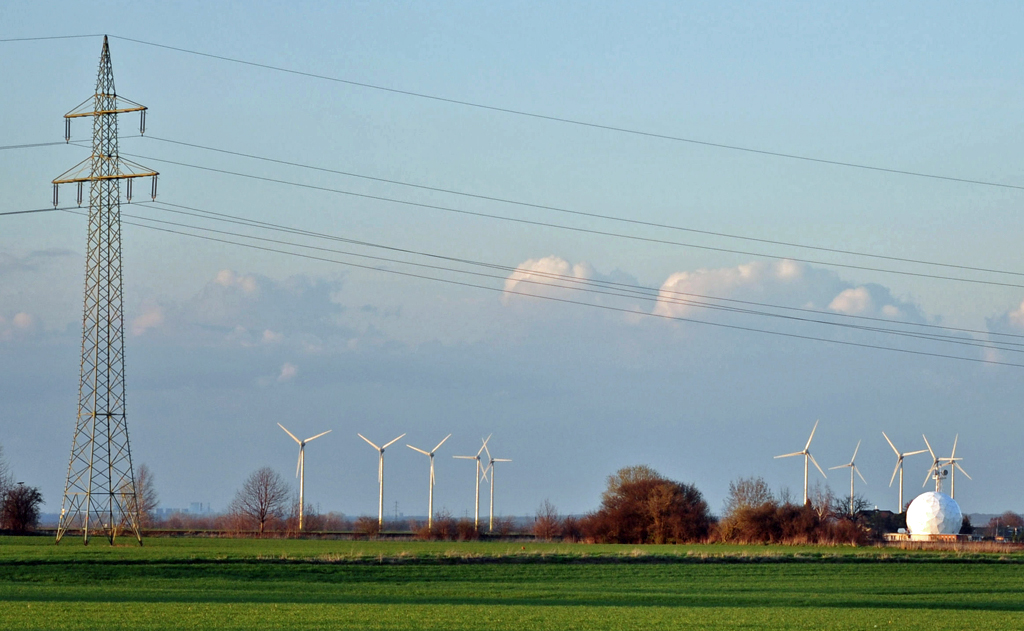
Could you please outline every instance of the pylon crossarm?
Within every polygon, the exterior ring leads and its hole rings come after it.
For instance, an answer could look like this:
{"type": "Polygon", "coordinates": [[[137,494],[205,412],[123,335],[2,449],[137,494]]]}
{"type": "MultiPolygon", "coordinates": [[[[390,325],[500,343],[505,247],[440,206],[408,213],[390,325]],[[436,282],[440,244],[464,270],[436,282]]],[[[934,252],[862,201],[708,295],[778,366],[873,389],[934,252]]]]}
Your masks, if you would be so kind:
{"type": "Polygon", "coordinates": [[[120,96],[101,93],[90,97],[71,111],[64,115],[65,118],[75,118],[108,114],[127,113],[139,111],[147,111],[147,107],[120,96]],[[114,98],[114,108],[101,110],[92,110],[93,105],[98,97],[102,99],[114,98]],[[121,106],[122,101],[126,106],[121,106]]]}

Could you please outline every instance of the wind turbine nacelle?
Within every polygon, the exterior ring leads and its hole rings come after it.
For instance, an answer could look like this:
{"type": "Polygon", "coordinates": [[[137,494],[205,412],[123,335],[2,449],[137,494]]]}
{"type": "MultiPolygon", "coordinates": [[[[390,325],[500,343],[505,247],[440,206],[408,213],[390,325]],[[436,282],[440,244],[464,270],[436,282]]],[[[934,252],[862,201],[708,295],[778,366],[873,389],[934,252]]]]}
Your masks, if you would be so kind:
{"type": "Polygon", "coordinates": [[[908,529],[911,535],[954,535],[959,533],[963,522],[962,512],[955,500],[945,494],[936,492],[926,492],[914,499],[907,510],[906,520],[908,529]]]}

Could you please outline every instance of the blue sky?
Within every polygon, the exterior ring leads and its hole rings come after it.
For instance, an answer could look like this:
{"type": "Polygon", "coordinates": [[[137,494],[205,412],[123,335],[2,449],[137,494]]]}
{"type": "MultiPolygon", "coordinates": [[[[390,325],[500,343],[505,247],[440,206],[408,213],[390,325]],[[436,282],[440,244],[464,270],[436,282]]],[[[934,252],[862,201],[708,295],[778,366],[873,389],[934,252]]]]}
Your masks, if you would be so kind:
{"type": "MultiPolygon", "coordinates": [[[[1019,272],[1021,191],[786,159],[529,118],[256,68],[133,42],[128,38],[445,98],[728,145],[1021,186],[1020,122],[1024,98],[1018,5],[765,3],[530,4],[526,3],[110,3],[103,11],[73,3],[7,2],[0,10],[0,39],[108,32],[118,93],[149,106],[146,138],[133,137],[137,119],[122,116],[122,152],[161,172],[159,200],[352,239],[522,269],[485,278],[433,271],[427,275],[485,285],[488,291],[124,226],[124,259],[130,428],[135,461],[150,464],[166,507],[201,501],[223,508],[249,472],[265,463],[290,476],[296,453],[277,421],[304,436],[334,429],[308,452],[307,497],[327,509],[362,515],[376,510],[375,455],[355,434],[381,441],[409,432],[387,455],[388,505],[408,514],[425,513],[426,463],[403,443],[426,448],[453,432],[439,456],[436,504],[459,514],[472,509],[470,467],[444,456],[474,452],[490,432],[496,456],[514,459],[499,475],[498,511],[529,515],[547,497],[565,513],[595,508],[606,476],[621,466],[643,463],[701,488],[716,511],[732,478],[755,475],[799,493],[800,464],[771,457],[801,448],[816,418],[822,421],[812,451],[824,468],[847,462],[858,439],[868,502],[891,508],[897,493],[886,486],[895,460],[881,431],[906,450],[921,448],[923,432],[947,453],[956,434],[968,473],[957,493],[965,512],[1021,511],[1019,486],[1005,478],[1024,435],[1019,423],[1021,368],[912,355],[651,317],[656,314],[831,340],[1018,363],[1019,354],[704,309],[663,300],[673,291],[960,329],[958,341],[984,342],[997,332],[1024,336],[1024,287],[949,281],[888,271],[950,275],[1021,285],[1018,277],[902,263],[583,217],[285,166],[167,143],[186,142],[380,178],[591,213],[760,239],[1019,272]],[[662,288],[662,302],[579,294],[529,283],[549,274],[662,288]],[[167,160],[327,188],[619,235],[610,236],[497,220],[197,170],[167,160]],[[533,299],[503,289],[581,301],[601,308],[533,299]]],[[[85,225],[73,214],[0,216],[0,441],[18,477],[42,487],[48,510],[58,510],[75,412],[85,225]]],[[[63,114],[93,93],[101,37],[0,43],[5,145],[62,140],[63,114]]],[[[0,151],[1,212],[46,207],[53,178],[89,154],[75,145],[0,151]]],[[[168,207],[132,204],[123,213],[253,234],[257,231],[168,213],[168,207]]],[[[436,264],[435,260],[318,240],[316,246],[436,264]]],[[[927,464],[909,459],[907,493],[918,489],[927,464]]],[[[845,471],[828,478],[838,494],[846,493],[845,471]]],[[[89,124],[77,120],[72,138],[89,140],[89,124]]],[[[426,271],[378,261],[392,271],[426,271]]]]}

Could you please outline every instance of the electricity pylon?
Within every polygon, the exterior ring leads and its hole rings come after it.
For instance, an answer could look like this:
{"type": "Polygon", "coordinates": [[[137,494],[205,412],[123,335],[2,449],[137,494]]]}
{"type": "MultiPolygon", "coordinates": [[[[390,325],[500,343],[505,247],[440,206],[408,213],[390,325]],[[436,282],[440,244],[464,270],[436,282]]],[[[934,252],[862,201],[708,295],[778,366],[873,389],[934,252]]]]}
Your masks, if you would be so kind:
{"type": "Polygon", "coordinates": [[[95,94],[65,116],[65,137],[69,142],[71,118],[93,116],[93,143],[91,156],[54,180],[54,205],[58,202],[58,184],[77,183],[80,206],[84,182],[90,184],[82,349],[78,411],[60,519],[56,537],[58,544],[68,529],[81,529],[87,546],[91,532],[104,532],[111,544],[122,529],[129,529],[141,545],[140,519],[125,412],[125,382],[123,332],[120,213],[120,181],[125,180],[129,202],[133,178],[152,177],[152,194],[155,199],[157,173],[123,159],[118,154],[117,114],[137,111],[141,113],[140,133],[144,131],[145,107],[116,95],[107,38],[104,37],[95,94]]]}

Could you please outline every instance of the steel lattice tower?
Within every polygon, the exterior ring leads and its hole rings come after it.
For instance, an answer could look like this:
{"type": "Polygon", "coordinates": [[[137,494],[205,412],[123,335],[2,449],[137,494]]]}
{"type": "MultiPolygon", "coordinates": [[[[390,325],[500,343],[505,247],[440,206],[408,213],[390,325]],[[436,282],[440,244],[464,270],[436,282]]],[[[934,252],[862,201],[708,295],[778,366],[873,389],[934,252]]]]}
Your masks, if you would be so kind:
{"type": "Polygon", "coordinates": [[[70,141],[71,118],[93,117],[92,156],[53,181],[55,207],[59,183],[78,183],[78,204],[82,203],[83,184],[89,183],[89,203],[82,348],[78,410],[65,490],[56,540],[60,541],[69,529],[82,531],[85,545],[93,532],[102,531],[112,544],[120,530],[128,529],[141,544],[140,522],[126,418],[120,211],[121,180],[126,182],[126,198],[130,203],[133,178],[153,177],[152,191],[155,199],[157,173],[123,159],[118,154],[117,114],[137,111],[141,113],[140,132],[144,131],[145,107],[116,95],[107,38],[104,37],[95,94],[65,116],[66,139],[70,141]]]}

